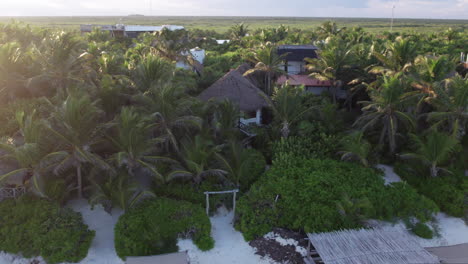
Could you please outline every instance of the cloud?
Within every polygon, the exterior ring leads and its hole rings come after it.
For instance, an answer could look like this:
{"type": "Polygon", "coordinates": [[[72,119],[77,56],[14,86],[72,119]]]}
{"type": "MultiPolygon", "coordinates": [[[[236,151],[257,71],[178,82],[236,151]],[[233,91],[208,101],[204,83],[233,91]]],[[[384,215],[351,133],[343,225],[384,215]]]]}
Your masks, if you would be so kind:
{"type": "Polygon", "coordinates": [[[175,15],[192,16],[204,15],[215,16],[301,16],[336,17],[390,17],[393,4],[396,5],[395,13],[396,17],[415,18],[442,18],[465,19],[468,12],[468,0],[324,0],[292,0],[288,1],[280,0],[192,0],[73,0],[15,0],[11,1],[5,0],[0,0],[5,2],[0,10],[0,15],[19,15],[30,16],[37,15],[51,16],[55,15],[72,16],[89,15],[93,16],[104,15],[126,15],[130,14],[159,15],[166,15],[171,16],[175,15]]]}

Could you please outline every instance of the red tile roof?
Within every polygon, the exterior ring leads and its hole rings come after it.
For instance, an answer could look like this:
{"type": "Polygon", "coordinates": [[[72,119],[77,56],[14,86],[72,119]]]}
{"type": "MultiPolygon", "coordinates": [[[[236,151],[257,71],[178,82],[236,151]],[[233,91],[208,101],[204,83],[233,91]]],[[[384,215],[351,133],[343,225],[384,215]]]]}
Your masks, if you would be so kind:
{"type": "Polygon", "coordinates": [[[287,81],[290,85],[295,86],[303,85],[305,86],[326,87],[330,87],[332,82],[328,81],[323,81],[316,79],[310,77],[306,75],[291,75],[287,76],[283,75],[277,80],[277,84],[282,85],[286,83],[287,81]]]}

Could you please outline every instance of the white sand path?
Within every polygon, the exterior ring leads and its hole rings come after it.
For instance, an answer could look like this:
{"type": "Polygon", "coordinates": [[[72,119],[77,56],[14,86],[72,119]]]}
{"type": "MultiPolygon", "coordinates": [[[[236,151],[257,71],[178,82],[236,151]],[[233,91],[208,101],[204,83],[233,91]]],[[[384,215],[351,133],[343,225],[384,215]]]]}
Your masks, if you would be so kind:
{"type": "Polygon", "coordinates": [[[221,209],[216,216],[210,218],[212,226],[212,236],[215,241],[215,246],[212,250],[204,252],[200,251],[192,241],[186,239],[178,241],[179,251],[187,251],[190,258],[191,264],[215,264],[219,263],[228,264],[267,264],[276,263],[271,260],[267,259],[255,254],[255,249],[250,246],[244,239],[241,233],[235,230],[232,224],[233,214],[232,212],[228,212],[224,209],[221,209]]]}
{"type": "Polygon", "coordinates": [[[103,207],[100,205],[96,205],[93,211],[86,200],[74,200],[69,203],[69,206],[76,211],[82,213],[84,221],[91,230],[95,230],[96,234],[89,250],[86,258],[79,262],[81,264],[123,264],[124,262],[117,256],[114,245],[114,228],[119,218],[124,213],[119,209],[113,209],[111,215],[104,211],[103,207]]]}

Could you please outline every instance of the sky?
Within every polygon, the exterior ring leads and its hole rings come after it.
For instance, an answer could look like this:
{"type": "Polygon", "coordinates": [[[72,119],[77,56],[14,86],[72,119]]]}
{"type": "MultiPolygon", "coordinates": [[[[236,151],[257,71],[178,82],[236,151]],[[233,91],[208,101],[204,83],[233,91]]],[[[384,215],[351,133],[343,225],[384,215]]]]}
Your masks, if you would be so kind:
{"type": "Polygon", "coordinates": [[[390,17],[393,5],[395,8],[395,18],[468,19],[468,0],[0,0],[0,16],[123,16],[131,14],[138,14],[160,16],[277,16],[300,17],[390,17]]]}

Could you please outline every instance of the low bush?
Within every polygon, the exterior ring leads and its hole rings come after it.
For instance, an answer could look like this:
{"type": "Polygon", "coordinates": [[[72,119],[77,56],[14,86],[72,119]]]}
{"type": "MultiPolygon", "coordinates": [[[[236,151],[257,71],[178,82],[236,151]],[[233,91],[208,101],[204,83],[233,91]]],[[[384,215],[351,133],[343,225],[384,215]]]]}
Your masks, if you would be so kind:
{"type": "Polygon", "coordinates": [[[242,177],[241,176],[240,181],[241,191],[247,191],[249,190],[251,185],[258,180],[261,175],[265,172],[266,162],[265,158],[261,152],[254,149],[247,149],[246,152],[248,153],[249,159],[248,166],[246,166],[246,170],[248,173],[242,177]]]}
{"type": "Polygon", "coordinates": [[[55,203],[50,202],[46,200],[25,196],[17,200],[6,200],[0,203],[0,251],[3,251],[15,254],[21,254],[26,257],[41,256],[49,263],[68,262],[77,262],[81,260],[86,256],[94,235],[94,231],[90,231],[83,221],[81,214],[68,209],[61,208],[55,203]]]}
{"type": "Polygon", "coordinates": [[[427,239],[432,239],[434,235],[432,230],[425,224],[419,222],[417,223],[411,227],[411,231],[418,236],[427,239]]]}
{"type": "MultiPolygon", "coordinates": [[[[153,189],[155,194],[159,197],[163,197],[175,200],[182,201],[186,201],[202,207],[206,207],[206,198],[203,192],[210,191],[222,191],[233,187],[223,187],[223,185],[217,183],[212,179],[208,179],[203,181],[200,185],[196,186],[189,182],[179,182],[175,181],[164,185],[158,185],[153,189]]],[[[232,195],[211,195],[210,198],[210,212],[213,213],[217,211],[218,205],[224,205],[229,208],[232,203],[232,195]]]]}
{"type": "Polygon", "coordinates": [[[362,167],[356,164],[331,160],[307,159],[299,159],[294,156],[287,156],[282,159],[275,161],[272,166],[257,183],[253,185],[249,193],[242,197],[238,202],[236,228],[242,231],[246,240],[251,240],[268,232],[274,227],[282,227],[292,229],[302,229],[308,232],[326,232],[335,230],[362,227],[361,218],[372,218],[388,220],[394,217],[408,218],[415,217],[422,222],[429,220],[433,212],[438,210],[437,206],[430,200],[420,195],[408,185],[400,184],[385,186],[381,173],[375,169],[362,167]],[[343,208],[343,198],[346,197],[352,204],[343,208]],[[367,206],[359,206],[365,201],[367,206]]]}
{"type": "Polygon", "coordinates": [[[333,157],[336,152],[338,147],[339,141],[336,136],[325,134],[327,133],[320,133],[313,137],[293,137],[283,138],[273,143],[272,149],[273,153],[273,160],[277,160],[286,157],[294,156],[297,158],[302,158],[307,159],[316,158],[333,157]]]}
{"type": "Polygon", "coordinates": [[[393,183],[387,186],[380,192],[374,193],[373,203],[374,203],[375,217],[385,220],[389,220],[393,218],[400,218],[404,219],[410,217],[416,217],[419,221],[424,222],[431,221],[433,213],[438,212],[439,209],[433,201],[417,192],[413,187],[403,182],[396,182],[398,183],[393,183]]]}
{"type": "Polygon", "coordinates": [[[195,244],[202,250],[208,250],[214,247],[214,242],[210,235],[211,229],[211,224],[202,207],[185,201],[178,201],[165,198],[159,198],[146,201],[136,207],[131,209],[120,218],[115,228],[115,245],[118,256],[123,259],[128,256],[141,256],[154,255],[166,253],[177,252],[177,237],[183,237],[192,238],[195,244]]]}
{"type": "Polygon", "coordinates": [[[421,193],[435,202],[443,212],[456,217],[463,217],[468,208],[468,203],[465,202],[465,197],[468,196],[468,189],[466,188],[468,180],[461,171],[456,171],[451,175],[447,175],[436,177],[430,177],[428,170],[419,167],[418,164],[412,163],[402,164],[404,163],[397,163],[394,169],[397,174],[409,183],[421,193]]]}

